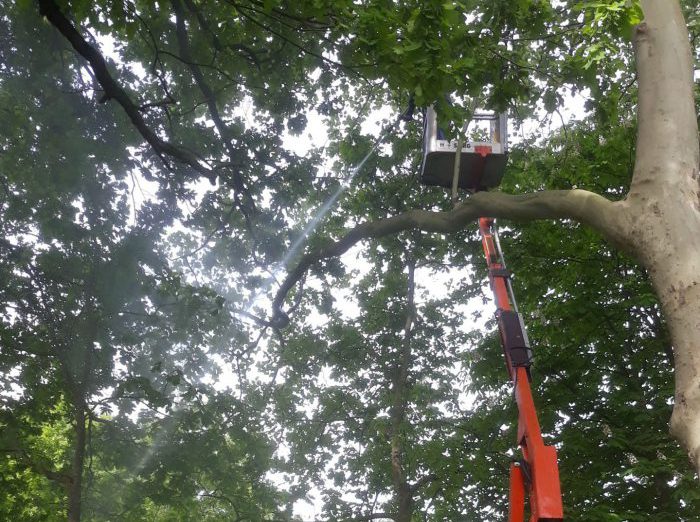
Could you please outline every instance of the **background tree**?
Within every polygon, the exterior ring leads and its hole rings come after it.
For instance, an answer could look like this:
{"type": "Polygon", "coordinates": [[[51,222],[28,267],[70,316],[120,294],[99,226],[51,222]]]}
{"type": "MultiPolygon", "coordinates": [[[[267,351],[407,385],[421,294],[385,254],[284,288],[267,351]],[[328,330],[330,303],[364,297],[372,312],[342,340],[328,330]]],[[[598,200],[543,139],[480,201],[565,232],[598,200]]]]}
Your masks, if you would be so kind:
{"type": "Polygon", "coordinates": [[[242,425],[252,428],[240,403],[218,395],[205,383],[219,372],[210,357],[241,342],[241,325],[220,311],[224,302],[211,291],[190,285],[170,267],[160,240],[164,228],[174,222],[187,191],[182,183],[139,205],[136,194],[146,197],[133,170],[148,160],[131,155],[130,123],[105,105],[86,104],[86,71],[39,20],[35,6],[18,3],[4,15],[2,99],[8,125],[3,126],[2,183],[2,255],[0,259],[2,314],[2,447],[6,480],[4,514],[7,518],[80,520],[83,513],[95,520],[168,518],[154,514],[162,507],[202,519],[230,519],[228,513],[237,511],[250,519],[277,512],[280,505],[263,478],[270,452],[263,436],[240,432],[242,425]],[[211,459],[219,452],[229,458],[206,465],[201,459],[185,460],[196,448],[211,459]],[[17,48],[37,48],[26,59],[17,48]],[[48,89],[36,78],[56,82],[48,89]],[[225,484],[235,477],[237,486],[225,484]]]}

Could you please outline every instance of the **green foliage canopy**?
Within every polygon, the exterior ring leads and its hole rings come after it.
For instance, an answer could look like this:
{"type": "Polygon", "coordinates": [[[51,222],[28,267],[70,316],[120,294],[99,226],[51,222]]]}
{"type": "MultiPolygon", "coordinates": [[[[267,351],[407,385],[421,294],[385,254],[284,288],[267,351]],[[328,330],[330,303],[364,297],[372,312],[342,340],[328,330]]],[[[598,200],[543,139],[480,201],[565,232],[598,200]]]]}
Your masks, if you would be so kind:
{"type": "MultiPolygon", "coordinates": [[[[289,249],[301,236],[309,216],[343,186],[350,187],[308,240],[310,249],[358,222],[390,216],[411,208],[446,209],[450,203],[440,190],[422,188],[417,181],[419,125],[403,122],[357,176],[347,181],[345,174],[376,142],[359,124],[378,108],[401,111],[411,95],[418,106],[436,103],[442,121],[460,129],[473,98],[489,109],[507,110],[516,123],[542,114],[558,119],[567,94],[584,95],[588,117],[549,136],[528,136],[514,147],[504,191],[517,192],[578,186],[618,199],[628,186],[633,152],[635,94],[629,29],[641,19],[637,2],[512,0],[418,1],[111,1],[5,1],[0,19],[0,229],[0,323],[1,517],[28,520],[76,519],[71,485],[82,479],[77,497],[86,520],[291,520],[293,503],[320,489],[324,518],[333,520],[396,512],[398,492],[410,490],[413,516],[436,520],[502,520],[514,413],[495,335],[464,328],[464,303],[485,295],[478,246],[471,230],[449,237],[407,234],[373,243],[359,255],[371,270],[329,262],[315,268],[306,288],[298,290],[291,329],[282,332],[268,325],[260,296],[271,292],[270,281],[295,260],[289,249]],[[313,119],[328,127],[329,143],[303,154],[288,150],[288,136],[306,137],[313,119]],[[450,270],[465,276],[439,297],[427,290],[450,270]],[[391,450],[401,448],[402,476],[397,480],[391,450]],[[415,304],[410,299],[409,265],[417,271],[415,304]],[[231,387],[221,390],[222,368],[230,370],[231,387]],[[288,483],[276,489],[268,473],[283,475],[288,483]],[[342,301],[355,303],[356,315],[349,314],[342,301]]],[[[504,241],[536,351],[535,381],[545,434],[558,447],[569,520],[693,520],[700,498],[679,449],[665,435],[671,392],[667,333],[644,272],[589,232],[571,224],[540,223],[516,228],[506,223],[504,241]]],[[[699,10],[689,2],[686,11],[693,42],[697,38],[699,10]]]]}

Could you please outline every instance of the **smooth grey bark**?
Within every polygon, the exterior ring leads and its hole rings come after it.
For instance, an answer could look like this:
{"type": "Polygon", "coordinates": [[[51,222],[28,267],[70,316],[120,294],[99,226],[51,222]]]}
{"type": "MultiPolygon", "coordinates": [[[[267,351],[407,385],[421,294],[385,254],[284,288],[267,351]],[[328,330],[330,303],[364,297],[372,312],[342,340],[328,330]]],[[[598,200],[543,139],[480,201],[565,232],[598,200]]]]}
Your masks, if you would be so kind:
{"type": "Polygon", "coordinates": [[[636,160],[631,188],[625,203],[626,222],[625,233],[629,248],[648,271],[661,303],[669,328],[673,346],[675,373],[675,400],[670,430],[687,451],[694,467],[700,472],[700,153],[693,87],[693,62],[685,22],[678,2],[663,0],[642,0],[645,21],[637,27],[635,43],[639,81],[638,132],[636,160]]]}
{"type": "MultiPolygon", "coordinates": [[[[609,240],[615,244],[624,244],[624,237],[621,233],[621,204],[612,202],[597,194],[583,189],[544,191],[530,194],[512,195],[495,192],[479,192],[457,205],[453,210],[445,212],[434,212],[416,209],[385,219],[359,224],[339,240],[304,255],[283,281],[273,301],[273,311],[280,316],[285,296],[297,282],[301,280],[309,267],[324,259],[340,256],[360,241],[386,236],[410,229],[418,229],[431,232],[452,233],[462,229],[471,224],[479,217],[497,217],[523,221],[570,218],[596,228],[609,240]]],[[[273,317],[273,321],[278,324],[282,321],[273,317]]]]}
{"type": "Polygon", "coordinates": [[[414,210],[383,220],[360,224],[339,240],[303,256],[282,284],[273,302],[273,313],[282,316],[281,309],[286,295],[310,266],[325,258],[341,255],[357,242],[412,229],[448,233],[461,229],[483,216],[525,221],[540,219],[573,219],[597,230],[613,245],[633,255],[647,270],[661,303],[672,341],[675,367],[675,402],[671,422],[671,432],[686,450],[695,469],[700,473],[700,152],[693,86],[693,62],[686,25],[678,0],[641,0],[645,19],[635,30],[635,51],[639,83],[638,132],[635,165],[630,191],[624,201],[613,203],[599,195],[581,190],[541,192],[515,196],[497,193],[477,193],[449,212],[433,212],[414,210]]]}

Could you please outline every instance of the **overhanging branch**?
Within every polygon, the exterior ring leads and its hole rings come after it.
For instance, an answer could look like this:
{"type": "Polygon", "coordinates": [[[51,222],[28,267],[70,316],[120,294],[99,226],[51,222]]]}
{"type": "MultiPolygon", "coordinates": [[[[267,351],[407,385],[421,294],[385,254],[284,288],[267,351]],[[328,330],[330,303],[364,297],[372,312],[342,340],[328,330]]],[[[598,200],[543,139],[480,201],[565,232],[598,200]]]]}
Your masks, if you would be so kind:
{"type": "Polygon", "coordinates": [[[78,54],[88,61],[98,81],[104,90],[106,99],[114,99],[124,110],[133,124],[142,136],[151,146],[160,157],[165,161],[164,156],[170,156],[178,161],[187,165],[214,182],[216,175],[212,169],[206,166],[198,156],[185,148],[159,138],[156,134],[147,124],[140,113],[139,106],[133,102],[127,93],[112,76],[109,71],[105,60],[98,50],[88,43],[63,13],[54,0],[38,0],[41,15],[46,17],[49,22],[69,41],[78,54]]]}
{"type": "Polygon", "coordinates": [[[510,219],[518,221],[529,221],[541,219],[572,219],[596,229],[608,239],[618,243],[621,237],[620,224],[620,204],[612,202],[597,194],[579,189],[545,191],[521,195],[511,195],[495,192],[480,192],[463,201],[450,212],[433,212],[415,209],[393,217],[358,225],[341,238],[321,248],[306,253],[288,274],[279,289],[273,301],[273,323],[283,327],[287,320],[282,308],[286,296],[291,289],[304,275],[309,268],[323,260],[340,256],[360,241],[387,236],[411,229],[441,233],[453,233],[463,228],[479,217],[489,217],[510,219]]]}

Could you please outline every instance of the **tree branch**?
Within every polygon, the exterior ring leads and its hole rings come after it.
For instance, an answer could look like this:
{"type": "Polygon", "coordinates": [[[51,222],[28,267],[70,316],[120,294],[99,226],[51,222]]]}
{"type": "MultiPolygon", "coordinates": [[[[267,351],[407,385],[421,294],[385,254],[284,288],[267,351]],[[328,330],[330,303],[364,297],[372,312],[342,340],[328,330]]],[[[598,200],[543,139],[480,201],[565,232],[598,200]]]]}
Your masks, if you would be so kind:
{"type": "Polygon", "coordinates": [[[410,490],[411,494],[414,494],[420,490],[424,486],[434,481],[438,478],[436,474],[432,473],[427,475],[426,475],[417,480],[414,484],[410,485],[410,490]]]}
{"type": "Polygon", "coordinates": [[[249,13],[246,9],[251,10],[252,8],[237,3],[232,0],[227,0],[229,4],[236,8],[239,14],[253,24],[270,33],[276,36],[285,42],[296,48],[303,53],[313,56],[321,61],[348,72],[359,78],[367,83],[371,82],[363,75],[356,69],[367,68],[376,65],[376,63],[358,64],[344,64],[333,59],[327,57],[320,53],[308,48],[260,21],[249,13]]]}
{"type": "Polygon", "coordinates": [[[582,189],[545,191],[521,195],[511,195],[495,192],[479,192],[457,205],[452,211],[434,212],[416,209],[388,218],[360,224],[338,240],[326,246],[305,254],[287,275],[273,301],[273,323],[281,327],[286,326],[288,319],[281,309],[287,294],[304,275],[309,268],[323,260],[340,256],[360,241],[387,236],[411,229],[417,229],[429,232],[452,233],[464,228],[467,224],[480,217],[490,217],[510,219],[518,221],[530,221],[540,219],[572,219],[596,229],[607,239],[622,247],[626,242],[621,232],[620,203],[614,203],[599,195],[582,189]]]}
{"type": "Polygon", "coordinates": [[[105,60],[98,50],[88,43],[61,11],[58,5],[52,0],[38,0],[40,12],[71,44],[78,54],[88,61],[98,81],[104,90],[106,99],[113,99],[120,104],[133,124],[139,132],[166,164],[165,155],[170,156],[191,167],[199,173],[207,177],[211,182],[215,182],[216,173],[203,162],[196,154],[182,147],[159,138],[156,134],[146,123],[142,116],[138,106],[131,99],[127,93],[110,74],[105,60]]]}
{"type": "MultiPolygon", "coordinates": [[[[243,153],[234,147],[229,128],[225,124],[218,109],[214,92],[208,84],[200,67],[193,59],[190,49],[185,22],[185,14],[180,0],[170,0],[175,15],[176,27],[176,33],[180,54],[190,70],[198,87],[205,99],[209,113],[228,153],[230,162],[236,163],[242,161],[243,153]]],[[[248,207],[254,210],[254,201],[247,189],[240,171],[231,168],[233,184],[235,190],[234,201],[244,214],[249,229],[252,234],[252,225],[249,218],[248,207]],[[248,205],[244,205],[240,198],[241,194],[245,195],[248,205]]]]}
{"type": "Polygon", "coordinates": [[[389,513],[377,512],[379,513],[374,513],[357,517],[350,519],[345,520],[344,522],[368,522],[372,520],[387,519],[395,520],[395,516],[389,513]]]}
{"type": "Polygon", "coordinates": [[[50,464],[47,459],[33,460],[27,451],[18,447],[12,447],[10,448],[0,448],[0,453],[4,453],[13,454],[19,464],[37,474],[43,476],[49,480],[56,483],[67,490],[72,483],[73,477],[67,473],[55,471],[50,464]]]}
{"type": "Polygon", "coordinates": [[[193,0],[184,0],[185,5],[188,9],[197,19],[201,30],[209,34],[211,38],[212,43],[216,51],[223,51],[224,47],[221,43],[216,32],[212,31],[211,27],[200,11],[194,3],[193,0]]]}

